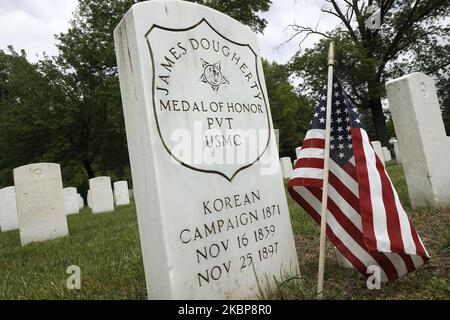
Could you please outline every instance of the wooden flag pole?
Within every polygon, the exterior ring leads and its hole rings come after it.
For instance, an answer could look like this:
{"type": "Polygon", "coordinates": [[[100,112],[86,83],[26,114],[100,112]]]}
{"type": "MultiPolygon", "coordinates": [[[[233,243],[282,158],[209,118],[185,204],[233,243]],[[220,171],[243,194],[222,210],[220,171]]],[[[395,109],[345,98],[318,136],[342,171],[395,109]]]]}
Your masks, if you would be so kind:
{"type": "Polygon", "coordinates": [[[319,258],[318,285],[317,291],[319,300],[323,298],[324,267],[325,263],[325,255],[326,233],[327,210],[328,190],[329,167],[330,145],[331,119],[332,99],[334,56],[334,43],[331,41],[328,54],[328,76],[327,89],[326,112],[325,140],[324,157],[324,167],[323,188],[322,195],[321,218],[320,245],[319,258]]]}

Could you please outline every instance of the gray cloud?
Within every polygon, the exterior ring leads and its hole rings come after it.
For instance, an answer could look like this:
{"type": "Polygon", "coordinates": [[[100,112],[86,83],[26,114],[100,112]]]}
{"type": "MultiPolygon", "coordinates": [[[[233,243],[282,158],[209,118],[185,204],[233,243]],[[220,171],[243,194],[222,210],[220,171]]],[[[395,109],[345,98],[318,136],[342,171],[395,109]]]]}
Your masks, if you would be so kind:
{"type": "Polygon", "coordinates": [[[0,49],[6,49],[7,45],[12,45],[16,50],[25,49],[30,60],[35,61],[45,52],[50,55],[55,55],[57,51],[55,44],[54,34],[67,30],[72,11],[76,8],[77,0],[17,0],[13,1],[9,0],[0,0],[0,19],[1,23],[0,34],[0,49]]]}

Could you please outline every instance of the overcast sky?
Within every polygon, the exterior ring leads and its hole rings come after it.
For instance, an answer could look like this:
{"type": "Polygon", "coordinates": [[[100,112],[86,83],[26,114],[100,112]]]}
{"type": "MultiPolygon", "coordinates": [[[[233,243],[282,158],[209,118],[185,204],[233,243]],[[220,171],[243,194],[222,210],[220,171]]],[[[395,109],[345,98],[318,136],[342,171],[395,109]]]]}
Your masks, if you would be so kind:
{"type": "MultiPolygon", "coordinates": [[[[36,62],[44,51],[51,56],[57,54],[54,35],[67,30],[71,16],[77,5],[78,0],[0,0],[0,49],[6,49],[8,45],[13,45],[16,50],[25,49],[30,60],[36,62]]],[[[337,26],[337,21],[328,15],[322,18],[319,1],[313,0],[272,0],[271,10],[263,15],[268,21],[268,25],[263,35],[257,35],[262,57],[282,63],[286,62],[299,49],[298,44],[299,40],[295,39],[281,46],[293,33],[288,27],[289,24],[296,23],[314,27],[320,19],[319,30],[329,30],[337,26]]],[[[312,37],[303,43],[302,48],[310,47],[320,38],[312,37]]]]}

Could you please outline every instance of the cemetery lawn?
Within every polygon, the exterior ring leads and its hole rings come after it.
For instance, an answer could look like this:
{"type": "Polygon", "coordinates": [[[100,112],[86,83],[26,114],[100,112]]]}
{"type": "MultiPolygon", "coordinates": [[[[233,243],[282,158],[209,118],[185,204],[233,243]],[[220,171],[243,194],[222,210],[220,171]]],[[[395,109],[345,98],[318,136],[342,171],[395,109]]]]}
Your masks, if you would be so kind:
{"type": "Polygon", "coordinates": [[[146,299],[145,280],[134,204],[128,206],[116,208],[115,212],[105,213],[93,215],[87,207],[78,214],[68,216],[69,236],[50,241],[28,245],[22,248],[18,231],[0,232],[0,299],[146,299]],[[72,265],[78,265],[81,270],[81,290],[67,290],[66,285],[67,278],[71,275],[66,273],[67,268],[72,265]]]}
{"type": "MultiPolygon", "coordinates": [[[[92,215],[89,209],[83,209],[80,214],[68,217],[70,237],[30,245],[21,248],[18,231],[0,232],[0,299],[146,299],[146,289],[134,203],[129,206],[116,208],[115,212],[92,215]],[[67,290],[66,285],[67,277],[66,270],[71,264],[81,267],[81,290],[67,290]]],[[[402,168],[393,162],[387,165],[387,169],[403,203],[432,258],[428,264],[417,271],[393,283],[383,284],[381,290],[368,290],[365,285],[365,278],[353,270],[339,267],[331,245],[327,241],[327,255],[325,277],[325,298],[330,299],[450,299],[450,210],[438,210],[426,209],[414,211],[410,206],[402,168]]],[[[319,241],[319,228],[311,218],[288,196],[289,205],[300,265],[301,277],[287,281],[278,287],[265,290],[260,297],[266,299],[315,299],[319,241]]]]}

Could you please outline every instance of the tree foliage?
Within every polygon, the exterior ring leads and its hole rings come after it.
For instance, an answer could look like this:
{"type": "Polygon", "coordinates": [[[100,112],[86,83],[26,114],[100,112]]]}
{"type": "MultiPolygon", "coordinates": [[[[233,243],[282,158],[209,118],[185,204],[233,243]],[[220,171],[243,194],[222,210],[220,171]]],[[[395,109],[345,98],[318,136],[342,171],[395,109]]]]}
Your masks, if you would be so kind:
{"type": "Polygon", "coordinates": [[[61,146],[59,136],[54,134],[60,127],[62,118],[59,106],[54,103],[53,96],[58,96],[58,90],[54,88],[39,71],[38,66],[29,63],[24,52],[18,53],[10,47],[8,53],[0,50],[0,177],[1,186],[12,185],[12,169],[18,166],[37,161],[45,162],[54,160],[55,152],[61,146]]]}
{"type": "Polygon", "coordinates": [[[280,156],[288,156],[295,160],[295,148],[301,145],[309,125],[312,113],[312,107],[311,100],[295,91],[295,90],[289,79],[290,74],[287,66],[278,64],[274,62],[270,63],[266,60],[263,60],[263,64],[266,83],[271,110],[274,128],[279,130],[279,150],[280,156]]]}
{"type": "Polygon", "coordinates": [[[197,3],[208,6],[212,8],[225,13],[237,20],[249,26],[256,32],[263,32],[267,24],[267,20],[259,16],[258,13],[268,11],[272,3],[271,0],[229,0],[225,1],[221,0],[188,0],[188,1],[197,3]]]}
{"type": "Polygon", "coordinates": [[[381,29],[373,30],[368,29],[365,22],[369,15],[364,10],[375,2],[371,0],[358,1],[354,0],[323,0],[322,12],[338,18],[342,24],[335,30],[326,34],[309,26],[296,25],[292,26],[298,36],[303,37],[301,41],[311,34],[320,34],[325,38],[312,49],[308,50],[294,60],[292,66],[294,71],[305,80],[306,87],[317,90],[319,79],[325,79],[326,57],[326,48],[332,39],[337,43],[336,48],[337,60],[336,69],[339,75],[348,85],[357,105],[371,111],[370,115],[373,121],[377,139],[386,145],[388,141],[385,120],[382,107],[382,99],[385,95],[385,82],[389,79],[418,69],[421,61],[428,60],[427,55],[431,53],[444,59],[435,64],[434,74],[440,73],[446,58],[444,43],[448,43],[450,37],[448,21],[444,19],[450,15],[450,0],[380,0],[381,20],[381,29]]]}

